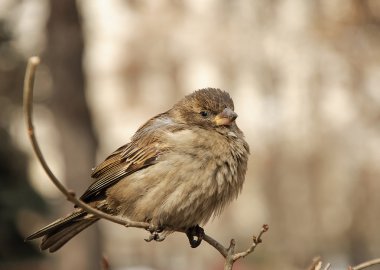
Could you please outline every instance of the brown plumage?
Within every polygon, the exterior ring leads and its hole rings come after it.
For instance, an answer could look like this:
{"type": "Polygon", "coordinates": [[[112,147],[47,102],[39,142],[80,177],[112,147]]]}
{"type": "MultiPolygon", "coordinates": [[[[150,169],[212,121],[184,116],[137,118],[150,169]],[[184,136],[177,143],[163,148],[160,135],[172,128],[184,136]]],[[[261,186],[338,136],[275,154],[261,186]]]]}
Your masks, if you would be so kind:
{"type": "MultiPolygon", "coordinates": [[[[139,128],[129,143],[119,148],[93,170],[92,175],[95,181],[80,198],[84,201],[108,214],[125,216],[131,220],[149,222],[163,229],[165,234],[177,229],[188,230],[188,237],[193,248],[202,241],[194,242],[193,236],[202,236],[192,230],[204,224],[214,215],[218,215],[229,202],[237,197],[242,188],[246,172],[249,149],[242,133],[234,121],[237,116],[234,112],[234,104],[228,93],[217,89],[208,88],[196,91],[179,101],[168,111],[152,118],[139,128]]],[[[53,252],[57,250],[78,233],[99,219],[77,208],[72,214],[45,227],[28,237],[27,240],[43,237],[41,249],[53,252]]]]}

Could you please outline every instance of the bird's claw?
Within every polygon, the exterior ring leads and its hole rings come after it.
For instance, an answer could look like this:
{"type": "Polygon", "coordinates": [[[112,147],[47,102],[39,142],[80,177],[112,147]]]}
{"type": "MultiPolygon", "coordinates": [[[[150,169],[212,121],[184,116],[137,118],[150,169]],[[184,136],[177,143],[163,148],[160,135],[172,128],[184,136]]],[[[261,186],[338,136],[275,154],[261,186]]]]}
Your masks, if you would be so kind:
{"type": "Polygon", "coordinates": [[[151,224],[150,223],[149,228],[145,229],[151,233],[155,233],[153,232],[159,233],[163,232],[164,228],[163,226],[155,225],[151,224]]]}
{"type": "Polygon", "coordinates": [[[165,237],[161,236],[158,232],[152,232],[149,236],[148,238],[144,239],[146,242],[151,242],[153,240],[159,242],[163,241],[164,239],[165,241],[165,237]]]}
{"type": "Polygon", "coordinates": [[[152,225],[147,229],[150,233],[149,237],[147,239],[143,239],[147,242],[151,242],[153,240],[159,242],[165,240],[165,236],[159,234],[164,231],[163,227],[156,226],[152,225]]]}
{"type": "Polygon", "coordinates": [[[202,241],[204,237],[205,234],[203,228],[202,228],[198,225],[191,227],[188,230],[187,228],[186,234],[189,240],[190,244],[191,247],[194,248],[198,247],[202,241]],[[194,238],[196,237],[197,239],[194,238]]]}

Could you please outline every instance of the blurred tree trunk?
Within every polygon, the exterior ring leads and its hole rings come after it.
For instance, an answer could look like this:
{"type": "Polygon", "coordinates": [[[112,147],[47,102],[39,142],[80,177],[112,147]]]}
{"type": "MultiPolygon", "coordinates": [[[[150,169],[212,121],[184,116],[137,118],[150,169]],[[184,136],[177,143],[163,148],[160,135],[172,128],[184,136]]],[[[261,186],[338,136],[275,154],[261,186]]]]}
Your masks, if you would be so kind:
{"type": "MultiPolygon", "coordinates": [[[[89,184],[89,178],[90,168],[94,166],[94,160],[97,143],[94,133],[89,110],[86,102],[84,90],[84,73],[82,67],[83,45],[83,37],[81,25],[81,19],[76,5],[76,1],[72,0],[63,1],[59,0],[50,0],[50,16],[47,27],[47,36],[46,61],[52,77],[53,85],[53,91],[50,105],[55,117],[60,138],[60,147],[65,165],[65,178],[67,186],[80,194],[89,184]]],[[[99,269],[101,261],[99,240],[96,226],[92,226],[69,243],[70,248],[64,248],[59,252],[63,255],[61,269],[99,269]]]]}

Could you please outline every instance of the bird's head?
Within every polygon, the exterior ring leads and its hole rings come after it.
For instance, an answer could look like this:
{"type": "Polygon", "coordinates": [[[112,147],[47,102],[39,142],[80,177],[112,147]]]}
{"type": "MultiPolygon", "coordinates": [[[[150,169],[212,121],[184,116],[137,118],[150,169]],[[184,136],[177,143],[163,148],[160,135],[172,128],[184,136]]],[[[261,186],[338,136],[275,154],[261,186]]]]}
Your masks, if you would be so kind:
{"type": "Polygon", "coordinates": [[[176,121],[186,124],[194,125],[208,129],[223,129],[236,127],[235,120],[238,116],[234,111],[234,105],[232,100],[228,93],[219,89],[209,88],[198,90],[191,94],[185,97],[173,106],[171,112],[176,121]]]}

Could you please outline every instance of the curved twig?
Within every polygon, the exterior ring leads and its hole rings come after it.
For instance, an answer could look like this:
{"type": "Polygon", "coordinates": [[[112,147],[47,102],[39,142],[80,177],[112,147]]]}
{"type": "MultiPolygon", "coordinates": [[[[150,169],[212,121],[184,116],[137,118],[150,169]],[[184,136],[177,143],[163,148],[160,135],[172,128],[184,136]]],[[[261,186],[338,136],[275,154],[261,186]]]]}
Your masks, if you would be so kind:
{"type": "Polygon", "coordinates": [[[374,265],[380,265],[380,258],[376,258],[378,259],[375,259],[368,261],[365,262],[353,267],[350,267],[350,270],[352,269],[353,270],[359,270],[364,269],[370,267],[374,265]]]}
{"type": "MultiPolygon", "coordinates": [[[[378,258],[376,259],[370,260],[359,264],[355,266],[348,266],[348,270],[360,270],[368,268],[375,265],[380,265],[380,258],[378,258]]],[[[312,263],[308,270],[321,270],[323,265],[321,257],[317,256],[319,257],[314,258],[312,263]]],[[[331,264],[329,263],[327,263],[323,269],[324,270],[330,270],[331,268],[331,264]]]]}
{"type": "MultiPolygon", "coordinates": [[[[50,169],[41,151],[35,135],[32,118],[33,106],[33,91],[35,75],[35,72],[40,61],[39,57],[34,56],[29,59],[25,76],[24,85],[24,111],[28,135],[31,141],[32,146],[35,153],[44,170],[55,186],[59,189],[61,193],[65,195],[68,201],[97,217],[102,218],[121,225],[128,227],[143,228],[151,231],[155,229],[153,227],[150,223],[133,221],[115,216],[110,215],[90,206],[76,197],[75,193],[67,189],[57,178],[50,169]]],[[[253,252],[257,245],[261,242],[261,238],[264,232],[268,231],[268,225],[264,225],[258,237],[253,237],[253,244],[245,251],[240,253],[234,254],[235,242],[232,238],[229,248],[224,247],[224,246],[210,236],[205,234],[203,240],[219,251],[222,256],[226,259],[225,264],[225,269],[232,269],[233,263],[240,258],[244,257],[253,252]]],[[[179,232],[183,232],[185,231],[177,230],[179,232]]]]}
{"type": "Polygon", "coordinates": [[[106,219],[115,223],[129,227],[133,227],[142,228],[148,229],[151,224],[143,222],[138,222],[122,219],[116,216],[112,216],[103,212],[92,207],[80,200],[76,198],[75,193],[69,191],[57,178],[50,169],[48,165],[43,156],[36,138],[32,119],[33,104],[32,106],[33,94],[33,87],[36,69],[41,60],[35,56],[29,59],[24,83],[24,111],[27,127],[29,137],[35,153],[44,170],[47,174],[50,179],[54,184],[60,191],[60,192],[66,196],[67,200],[71,202],[79,207],[83,209],[87,212],[102,218],[106,219]]]}

